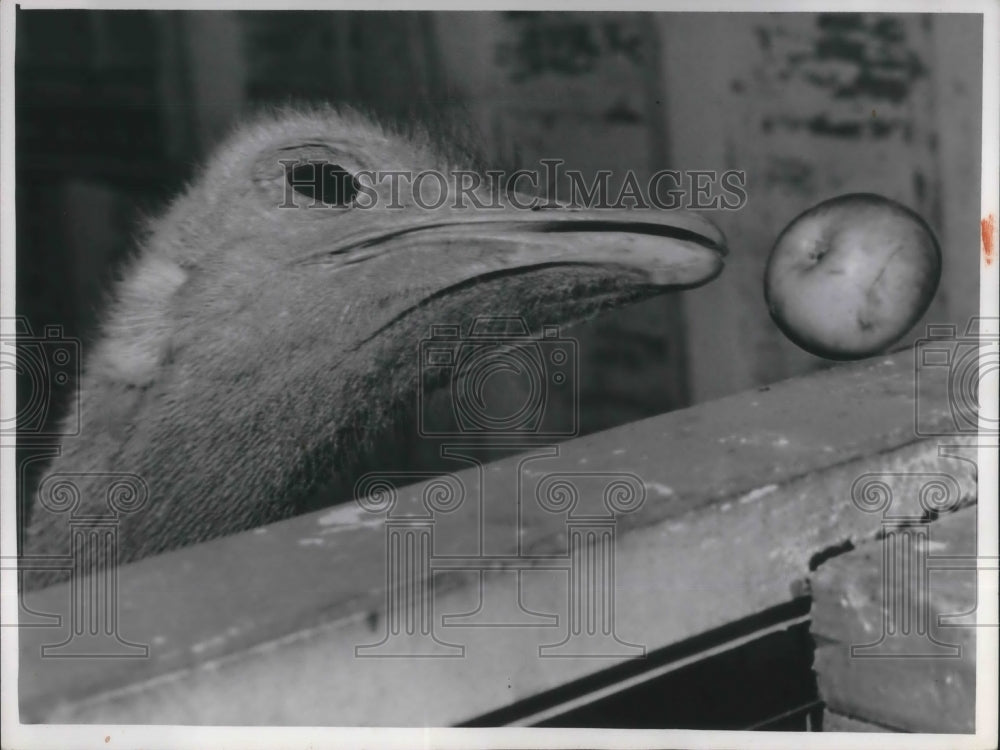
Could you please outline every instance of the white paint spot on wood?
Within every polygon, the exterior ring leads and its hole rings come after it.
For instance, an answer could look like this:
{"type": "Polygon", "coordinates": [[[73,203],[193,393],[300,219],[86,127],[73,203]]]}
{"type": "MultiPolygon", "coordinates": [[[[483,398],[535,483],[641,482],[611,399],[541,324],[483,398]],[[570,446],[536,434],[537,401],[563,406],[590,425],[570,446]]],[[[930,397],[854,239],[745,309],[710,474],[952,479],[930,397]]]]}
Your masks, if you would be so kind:
{"type": "Polygon", "coordinates": [[[745,494],[738,499],[739,504],[746,504],[757,500],[762,497],[771,493],[777,489],[778,485],[774,484],[770,484],[757,488],[745,494]]]}
{"type": "MultiPolygon", "coordinates": [[[[317,519],[317,523],[324,528],[319,533],[323,535],[366,528],[382,526],[384,522],[384,516],[368,513],[355,503],[338,506],[325,513],[317,519]]],[[[305,540],[300,540],[300,544],[311,544],[305,540]]],[[[320,545],[324,542],[319,540],[320,545]]]]}
{"type": "Polygon", "coordinates": [[[352,503],[338,506],[332,509],[318,518],[317,523],[322,526],[352,526],[363,525],[373,517],[356,504],[352,503]]]}
{"type": "Polygon", "coordinates": [[[200,654],[207,650],[220,646],[226,641],[226,635],[219,635],[212,638],[193,644],[190,648],[191,651],[196,654],[200,654]]]}
{"type": "Polygon", "coordinates": [[[645,482],[644,485],[646,489],[651,491],[660,496],[669,497],[675,494],[672,488],[664,484],[656,482],[645,482]]]}

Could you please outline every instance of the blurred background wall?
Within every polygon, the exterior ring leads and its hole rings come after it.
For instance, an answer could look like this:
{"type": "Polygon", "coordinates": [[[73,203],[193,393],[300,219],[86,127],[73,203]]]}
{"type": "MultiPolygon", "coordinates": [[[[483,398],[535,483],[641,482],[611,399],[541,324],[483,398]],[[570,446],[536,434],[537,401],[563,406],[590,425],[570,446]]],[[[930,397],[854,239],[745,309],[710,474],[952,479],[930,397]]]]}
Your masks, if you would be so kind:
{"type": "Polygon", "coordinates": [[[544,13],[37,11],[20,11],[17,18],[17,305],[36,331],[55,322],[88,344],[110,279],[133,243],[138,218],[161,208],[233,122],[258,106],[295,100],[352,101],[398,117],[432,110],[468,120],[479,131],[486,154],[535,170],[542,158],[563,158],[568,169],[613,169],[612,190],[630,168],[642,179],[660,169],[746,171],[748,202],[741,210],[708,212],[728,236],[731,254],[722,277],[701,289],[655,299],[564,332],[580,338],[582,430],[591,431],[804,373],[830,364],[799,351],[772,325],[762,298],[762,273],[772,243],[785,224],[813,203],[844,192],[875,191],[899,200],[922,214],[938,234],[945,257],[943,283],[927,319],[962,324],[978,310],[978,232],[982,18],[973,15],[544,13]]]}

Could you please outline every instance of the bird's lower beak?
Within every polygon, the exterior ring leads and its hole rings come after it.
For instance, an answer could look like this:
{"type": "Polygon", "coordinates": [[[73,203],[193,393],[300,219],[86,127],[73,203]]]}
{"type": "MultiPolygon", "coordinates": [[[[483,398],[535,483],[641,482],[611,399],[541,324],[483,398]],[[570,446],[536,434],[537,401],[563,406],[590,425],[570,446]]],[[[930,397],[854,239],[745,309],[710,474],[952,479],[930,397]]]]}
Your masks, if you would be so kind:
{"type": "Polygon", "coordinates": [[[418,217],[385,217],[378,230],[353,237],[327,254],[353,263],[390,252],[401,265],[419,264],[422,255],[444,252],[454,260],[454,269],[462,278],[449,279],[452,283],[498,272],[513,273],[528,272],[536,268],[565,265],[603,268],[612,273],[618,270],[656,287],[692,287],[708,282],[721,271],[726,250],[724,234],[708,220],[691,212],[555,208],[521,209],[501,208],[426,213],[418,217]]]}

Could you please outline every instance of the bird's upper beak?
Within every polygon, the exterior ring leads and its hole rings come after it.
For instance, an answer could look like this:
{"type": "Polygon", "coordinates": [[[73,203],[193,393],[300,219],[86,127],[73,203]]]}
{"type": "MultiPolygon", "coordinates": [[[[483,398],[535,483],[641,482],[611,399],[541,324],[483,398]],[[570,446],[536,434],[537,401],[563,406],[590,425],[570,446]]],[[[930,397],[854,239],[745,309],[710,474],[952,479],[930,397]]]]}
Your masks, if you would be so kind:
{"type": "Polygon", "coordinates": [[[712,280],[721,270],[726,252],[725,237],[715,225],[698,214],[677,210],[584,209],[563,207],[516,208],[508,204],[500,207],[402,211],[380,210],[377,221],[363,222],[364,226],[352,234],[337,239],[336,245],[309,257],[308,262],[353,264],[391,253],[404,267],[443,250],[453,259],[451,285],[497,272],[524,273],[536,268],[559,266],[597,267],[612,273],[621,272],[656,287],[694,287],[712,280]]]}

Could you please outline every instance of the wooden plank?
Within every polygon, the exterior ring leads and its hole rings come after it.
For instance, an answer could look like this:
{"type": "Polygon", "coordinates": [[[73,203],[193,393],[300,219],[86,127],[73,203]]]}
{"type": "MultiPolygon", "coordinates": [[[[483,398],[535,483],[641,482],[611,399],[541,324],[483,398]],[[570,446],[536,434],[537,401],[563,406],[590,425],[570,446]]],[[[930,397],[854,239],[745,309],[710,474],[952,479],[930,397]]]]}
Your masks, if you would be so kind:
{"type": "MultiPolygon", "coordinates": [[[[932,470],[953,476],[964,498],[975,495],[974,464],[962,458],[940,456],[936,442],[914,440],[913,351],[842,367],[644,421],[452,475],[466,494],[460,508],[434,518],[434,561],[463,556],[471,570],[449,570],[434,575],[432,632],[455,658],[357,658],[355,647],[384,640],[387,614],[386,527],[382,518],[349,504],[120,568],[118,632],[124,640],[149,646],[148,659],[42,659],[41,647],[64,640],[64,629],[22,629],[20,678],[22,717],[29,721],[357,725],[436,725],[458,723],[614,665],[643,647],[646,653],[788,601],[817,553],[851,540],[870,538],[880,529],[880,517],[860,511],[851,501],[852,484],[867,471],[892,474],[903,511],[914,506],[911,476],[932,470]],[[538,648],[562,642],[567,635],[567,528],[581,519],[539,509],[534,493],[559,473],[590,503],[614,474],[637,477],[646,496],[640,508],[615,518],[614,582],[600,590],[615,597],[614,633],[621,647],[611,658],[550,658],[538,648]],[[495,627],[467,627],[469,621],[439,618],[476,610],[481,598],[499,606],[495,627]],[[507,599],[520,582],[522,611],[507,599]],[[483,548],[494,557],[477,563],[483,548]]],[[[399,490],[395,521],[411,524],[432,481],[399,490]]],[[[926,424],[943,428],[953,419],[943,392],[929,394],[920,409],[926,424]]],[[[28,603],[37,612],[64,612],[70,592],[65,585],[31,595],[28,603]]],[[[417,632],[401,645],[410,648],[429,645],[417,632]]]]}
{"type": "Polygon", "coordinates": [[[887,728],[835,712],[828,709],[823,714],[822,732],[834,732],[881,733],[895,731],[887,728]]]}
{"type": "Polygon", "coordinates": [[[933,523],[917,523],[896,529],[890,522],[886,538],[871,542],[820,567],[813,580],[813,630],[817,643],[815,666],[821,696],[832,710],[905,731],[967,733],[975,732],[976,627],[939,624],[939,617],[976,612],[976,513],[973,507],[946,516],[933,523]]]}

